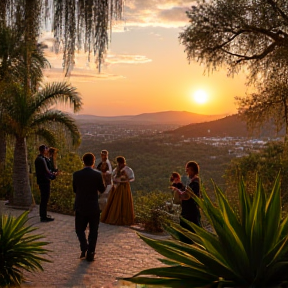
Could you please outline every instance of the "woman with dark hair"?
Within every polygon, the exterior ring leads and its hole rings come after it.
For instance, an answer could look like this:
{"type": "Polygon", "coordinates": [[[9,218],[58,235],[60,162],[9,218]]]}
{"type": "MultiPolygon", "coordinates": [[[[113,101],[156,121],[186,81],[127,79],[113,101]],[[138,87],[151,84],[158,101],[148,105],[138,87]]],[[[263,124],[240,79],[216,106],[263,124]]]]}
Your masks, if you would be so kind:
{"type": "Polygon", "coordinates": [[[58,172],[57,163],[57,155],[58,149],[53,147],[49,147],[48,151],[48,155],[47,164],[48,167],[51,172],[58,172]]]}
{"type": "Polygon", "coordinates": [[[130,182],[135,180],[134,173],[132,169],[126,165],[126,159],[122,156],[116,157],[117,167],[113,170],[112,177],[114,185],[110,194],[105,208],[101,215],[101,222],[108,224],[117,225],[130,225],[134,224],[134,211],[132,195],[130,186],[130,182]]]}

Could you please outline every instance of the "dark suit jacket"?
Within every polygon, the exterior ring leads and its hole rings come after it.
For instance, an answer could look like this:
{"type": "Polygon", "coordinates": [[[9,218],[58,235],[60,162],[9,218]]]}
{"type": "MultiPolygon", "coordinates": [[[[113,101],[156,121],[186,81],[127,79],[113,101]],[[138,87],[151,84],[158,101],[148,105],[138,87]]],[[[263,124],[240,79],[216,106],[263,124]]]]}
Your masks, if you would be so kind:
{"type": "Polygon", "coordinates": [[[50,179],[49,179],[45,165],[45,157],[40,154],[39,154],[35,160],[35,167],[37,180],[37,184],[39,185],[48,184],[50,183],[50,179]]]}
{"type": "Polygon", "coordinates": [[[96,213],[100,213],[98,201],[98,192],[103,193],[106,188],[104,185],[102,177],[100,172],[87,167],[81,170],[74,172],[73,177],[73,190],[76,194],[75,201],[75,211],[77,211],[84,215],[92,214],[96,213]]]}

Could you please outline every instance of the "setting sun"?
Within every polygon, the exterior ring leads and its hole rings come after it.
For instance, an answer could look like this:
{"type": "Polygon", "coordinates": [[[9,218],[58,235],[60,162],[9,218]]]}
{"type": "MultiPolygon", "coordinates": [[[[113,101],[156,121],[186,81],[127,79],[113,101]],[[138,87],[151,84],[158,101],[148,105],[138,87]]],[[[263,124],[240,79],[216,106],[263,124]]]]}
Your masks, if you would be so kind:
{"type": "Polygon", "coordinates": [[[208,97],[206,92],[203,90],[197,90],[196,92],[195,90],[193,97],[195,102],[200,103],[198,104],[203,104],[207,102],[208,97]]]}

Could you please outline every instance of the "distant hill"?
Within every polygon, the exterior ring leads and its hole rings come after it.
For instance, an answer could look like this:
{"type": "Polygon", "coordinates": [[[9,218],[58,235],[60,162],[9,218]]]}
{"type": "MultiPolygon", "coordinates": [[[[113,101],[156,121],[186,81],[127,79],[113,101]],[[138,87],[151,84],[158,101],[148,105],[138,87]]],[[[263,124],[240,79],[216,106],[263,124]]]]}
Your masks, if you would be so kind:
{"type": "Polygon", "coordinates": [[[245,122],[239,119],[238,115],[231,115],[217,120],[208,122],[186,125],[171,131],[166,131],[163,133],[174,135],[172,136],[182,137],[182,134],[185,138],[198,137],[267,137],[284,136],[281,132],[277,135],[271,126],[268,130],[266,127],[257,132],[250,133],[248,130],[245,122]]]}
{"type": "Polygon", "coordinates": [[[182,125],[186,125],[192,123],[198,123],[216,120],[224,117],[224,115],[205,115],[193,113],[185,111],[163,111],[165,112],[149,113],[144,113],[133,117],[133,121],[147,121],[161,123],[173,123],[182,125]]]}
{"type": "Polygon", "coordinates": [[[224,115],[205,115],[193,113],[185,111],[162,111],[164,112],[146,113],[135,115],[113,116],[106,116],[84,115],[76,115],[72,114],[71,116],[76,120],[80,122],[119,122],[124,123],[131,122],[141,124],[141,123],[145,124],[149,123],[154,124],[167,124],[186,125],[192,123],[198,123],[216,120],[224,117],[224,115]]]}

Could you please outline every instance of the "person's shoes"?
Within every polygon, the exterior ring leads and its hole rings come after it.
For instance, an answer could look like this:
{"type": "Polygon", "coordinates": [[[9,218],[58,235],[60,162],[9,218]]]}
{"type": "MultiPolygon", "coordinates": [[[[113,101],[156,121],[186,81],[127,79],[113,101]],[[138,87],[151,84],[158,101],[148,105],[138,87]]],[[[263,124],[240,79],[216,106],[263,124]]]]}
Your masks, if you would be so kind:
{"type": "Polygon", "coordinates": [[[54,221],[54,217],[53,219],[50,215],[46,215],[48,216],[42,218],[42,216],[40,221],[43,222],[49,222],[54,221]]]}
{"type": "Polygon", "coordinates": [[[96,253],[92,252],[87,252],[86,259],[88,262],[94,261],[94,254],[96,253]]]}
{"type": "Polygon", "coordinates": [[[81,251],[80,257],[81,261],[83,259],[85,259],[86,255],[86,251],[81,251]]]}

